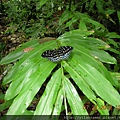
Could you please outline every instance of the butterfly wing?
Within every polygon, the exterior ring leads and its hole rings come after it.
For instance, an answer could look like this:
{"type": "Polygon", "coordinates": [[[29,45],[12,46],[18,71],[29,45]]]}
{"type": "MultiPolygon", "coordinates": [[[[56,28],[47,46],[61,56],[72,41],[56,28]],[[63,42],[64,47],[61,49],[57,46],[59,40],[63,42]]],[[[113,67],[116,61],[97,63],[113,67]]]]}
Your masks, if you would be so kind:
{"type": "Polygon", "coordinates": [[[57,53],[57,52],[56,48],[55,50],[47,50],[44,52],[43,52],[41,56],[48,59],[53,62],[57,62],[61,60],[60,59],[57,53]]]}
{"type": "Polygon", "coordinates": [[[58,62],[62,60],[64,60],[68,58],[70,54],[73,49],[73,47],[69,46],[61,46],[60,48],[56,50],[57,49],[53,50],[47,50],[44,52],[43,52],[41,56],[48,59],[53,62],[58,62]]]}
{"type": "Polygon", "coordinates": [[[61,46],[57,51],[58,54],[61,60],[64,60],[68,58],[70,54],[73,49],[73,47],[69,46],[61,46]]]}
{"type": "Polygon", "coordinates": [[[52,60],[52,58],[54,55],[54,50],[45,50],[47,51],[43,52],[41,56],[44,58],[46,58],[50,60],[52,60]]]}
{"type": "Polygon", "coordinates": [[[54,53],[54,50],[47,50],[43,52],[41,56],[45,58],[50,57],[52,57],[54,53]]]}

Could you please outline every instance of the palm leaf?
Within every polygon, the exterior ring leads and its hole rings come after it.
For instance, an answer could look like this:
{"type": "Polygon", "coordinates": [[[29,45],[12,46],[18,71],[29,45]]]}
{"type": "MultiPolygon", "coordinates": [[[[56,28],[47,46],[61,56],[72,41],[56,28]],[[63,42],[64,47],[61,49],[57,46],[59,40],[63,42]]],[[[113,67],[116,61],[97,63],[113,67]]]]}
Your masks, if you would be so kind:
{"type": "MultiPolygon", "coordinates": [[[[86,33],[82,32],[79,30],[74,30],[76,31],[71,31],[61,36],[56,40],[44,43],[45,44],[39,44],[36,42],[31,42],[23,44],[23,46],[26,45],[24,48],[19,48],[15,51],[11,53],[0,61],[0,64],[4,64],[16,61],[18,56],[19,61],[15,64],[4,78],[2,84],[4,85],[10,83],[10,85],[5,95],[5,100],[9,100],[13,99],[13,102],[8,110],[7,115],[20,115],[26,114],[41,115],[60,115],[62,110],[63,105],[64,103],[64,107],[66,115],[70,114],[68,108],[70,108],[72,115],[77,115],[79,114],[84,115],[88,115],[87,109],[84,109],[84,103],[80,98],[80,94],[77,92],[76,85],[80,91],[95,105],[105,105],[105,102],[115,107],[117,107],[120,103],[119,99],[120,99],[119,93],[117,91],[113,86],[117,86],[117,82],[112,77],[108,70],[105,68],[101,62],[103,58],[99,55],[97,61],[91,51],[99,50],[99,48],[105,48],[100,51],[104,51],[104,49],[108,48],[106,43],[102,41],[95,38],[90,38],[86,36],[93,34],[89,31],[86,33]],[[69,45],[75,48],[74,49],[69,57],[66,61],[62,61],[57,63],[52,62],[47,59],[41,57],[41,55],[45,50],[54,49],[60,46],[66,46],[69,45]],[[45,82],[46,87],[43,93],[37,106],[36,107],[35,111],[30,112],[27,109],[30,104],[35,97],[35,96],[42,87],[45,82]],[[18,54],[26,47],[29,47],[31,45],[34,49],[26,53],[22,51],[22,55],[18,54]]],[[[109,55],[109,60],[103,61],[105,62],[114,64],[117,61],[113,57],[109,55]]],[[[98,110],[102,115],[109,114],[107,110],[104,112],[98,108],[98,110]]],[[[12,116],[8,119],[13,119],[12,116]]],[[[102,55],[105,53],[103,52],[102,55]]],[[[94,55],[97,56],[97,54],[94,55]]]]}

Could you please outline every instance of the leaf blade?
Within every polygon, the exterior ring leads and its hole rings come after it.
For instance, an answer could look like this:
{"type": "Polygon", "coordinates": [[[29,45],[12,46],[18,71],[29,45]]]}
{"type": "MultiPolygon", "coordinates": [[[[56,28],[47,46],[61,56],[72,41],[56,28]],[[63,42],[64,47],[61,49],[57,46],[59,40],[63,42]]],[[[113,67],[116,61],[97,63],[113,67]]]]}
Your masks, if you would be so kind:
{"type": "Polygon", "coordinates": [[[83,106],[84,106],[84,105],[81,100],[76,90],[70,81],[65,77],[64,78],[64,86],[67,99],[72,111],[72,114],[75,115],[88,115],[87,111],[85,110],[83,106]]]}

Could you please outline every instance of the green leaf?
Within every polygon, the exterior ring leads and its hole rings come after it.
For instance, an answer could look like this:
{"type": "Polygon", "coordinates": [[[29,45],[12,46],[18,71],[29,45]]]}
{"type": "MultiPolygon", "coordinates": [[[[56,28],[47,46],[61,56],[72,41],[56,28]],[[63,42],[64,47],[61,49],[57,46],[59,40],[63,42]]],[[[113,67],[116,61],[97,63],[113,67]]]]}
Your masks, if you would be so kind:
{"type": "Polygon", "coordinates": [[[119,19],[119,25],[120,23],[120,11],[117,11],[118,21],[119,19]]]}
{"type": "Polygon", "coordinates": [[[116,64],[117,62],[115,58],[111,56],[109,56],[111,55],[106,52],[102,50],[93,50],[95,51],[91,50],[90,49],[91,54],[97,59],[98,59],[102,62],[108,63],[111,64],[116,64]]]}
{"type": "Polygon", "coordinates": [[[120,108],[114,108],[112,114],[112,115],[116,116],[114,115],[119,116],[120,114],[120,108]]]}
{"type": "Polygon", "coordinates": [[[55,103],[55,105],[52,115],[60,115],[61,111],[61,107],[63,102],[63,91],[64,90],[60,89],[57,97],[55,103]]]}
{"type": "Polygon", "coordinates": [[[94,5],[96,4],[96,0],[91,0],[89,5],[89,7],[90,5],[89,10],[93,10],[94,5]]]}
{"type": "Polygon", "coordinates": [[[40,0],[37,5],[37,8],[35,9],[39,10],[48,0],[40,0]]]}
{"type": "Polygon", "coordinates": [[[73,16],[71,20],[66,23],[66,27],[68,27],[75,23],[79,18],[77,16],[73,16]]]}
{"type": "Polygon", "coordinates": [[[87,28],[85,23],[81,18],[79,25],[79,29],[84,30],[82,31],[87,31],[87,28]]]}
{"type": "MultiPolygon", "coordinates": [[[[25,118],[25,119],[30,119],[32,117],[32,115],[34,115],[34,111],[33,111],[32,110],[30,111],[30,110],[25,110],[25,112],[23,113],[23,116],[25,116],[25,117],[28,116],[28,118],[25,118]],[[25,115],[26,115],[26,116],[25,115]]],[[[23,118],[24,118],[24,117],[23,118]]]]}
{"type": "MultiPolygon", "coordinates": [[[[52,70],[53,70],[56,65],[57,64],[50,63],[52,64],[47,64],[50,62],[48,61],[44,62],[42,65],[38,66],[38,69],[31,74],[29,78],[28,78],[24,84],[24,85],[22,89],[14,100],[8,111],[7,115],[20,115],[24,113],[26,108],[27,108],[36,94],[46,79],[50,74],[52,70]],[[13,110],[14,107],[14,112],[13,110]]],[[[13,90],[12,92],[14,92],[13,90]]],[[[8,97],[7,99],[9,99],[8,97]]]]}
{"type": "Polygon", "coordinates": [[[90,23],[95,26],[99,28],[105,29],[105,27],[103,25],[96,21],[91,19],[90,17],[86,16],[84,17],[83,18],[84,22],[89,23],[90,23]]]}
{"type": "Polygon", "coordinates": [[[109,9],[105,11],[106,16],[111,14],[115,12],[115,10],[113,9],[109,9]]]}
{"type": "Polygon", "coordinates": [[[2,104],[0,104],[0,112],[1,112],[6,109],[9,108],[10,105],[12,104],[13,100],[8,100],[10,101],[6,101],[2,104]]]}
{"type": "Polygon", "coordinates": [[[109,112],[107,107],[102,99],[98,98],[96,99],[98,104],[97,103],[97,108],[101,115],[109,115],[109,112]]]}
{"type": "Polygon", "coordinates": [[[113,39],[108,38],[107,41],[108,44],[112,44],[113,45],[117,48],[119,48],[118,43],[117,45],[117,41],[116,43],[113,39]]]}
{"type": "Polygon", "coordinates": [[[99,12],[104,13],[103,4],[102,6],[103,2],[102,0],[98,0],[100,1],[96,1],[96,6],[99,12]]]}
{"type": "Polygon", "coordinates": [[[96,97],[94,93],[89,86],[90,85],[87,85],[83,78],[79,75],[79,73],[74,70],[71,66],[72,65],[67,64],[69,63],[63,62],[62,61],[63,66],[68,73],[69,73],[71,77],[78,86],[81,91],[85,94],[88,99],[92,101],[97,99],[96,98],[96,97]]]}
{"type": "Polygon", "coordinates": [[[20,47],[14,51],[10,53],[0,61],[0,64],[7,64],[11,62],[13,62],[21,58],[25,55],[25,52],[23,50],[26,48],[30,47],[34,49],[34,47],[35,47],[39,44],[37,40],[33,40],[28,42],[27,42],[21,45],[21,47],[20,47]]]}
{"type": "Polygon", "coordinates": [[[75,52],[76,53],[85,61],[87,61],[87,63],[94,67],[105,77],[114,85],[116,86],[118,84],[113,80],[111,75],[105,67],[98,61],[91,56],[89,51],[85,48],[79,45],[75,45],[75,49],[76,47],[75,52]]]}
{"type": "Polygon", "coordinates": [[[11,99],[17,95],[21,90],[25,84],[27,79],[28,81],[30,76],[30,75],[34,73],[33,72],[38,70],[38,67],[33,64],[31,67],[31,63],[30,63],[28,64],[27,65],[27,66],[23,68],[19,74],[19,75],[14,78],[12,83],[10,84],[9,88],[6,92],[5,99],[7,100],[11,99]]]}
{"type": "Polygon", "coordinates": [[[57,38],[57,40],[64,40],[64,39],[68,40],[71,39],[69,40],[74,41],[74,39],[80,39],[82,37],[83,39],[84,36],[88,36],[94,33],[94,31],[83,31],[79,29],[75,30],[74,30],[66,33],[57,38]]]}
{"type": "Polygon", "coordinates": [[[71,58],[74,60],[69,61],[69,63],[72,67],[85,81],[89,86],[90,87],[91,87],[93,91],[105,101],[110,104],[114,106],[115,107],[120,104],[120,100],[119,102],[120,97],[119,93],[117,91],[107,79],[94,67],[89,64],[86,63],[82,58],[77,55],[74,55],[74,58],[71,58]],[[77,63],[77,67],[76,65],[77,63]],[[112,93],[114,94],[111,94],[112,93]]]}
{"type": "Polygon", "coordinates": [[[75,88],[69,80],[68,78],[64,77],[63,86],[64,91],[65,89],[65,95],[67,99],[73,114],[74,115],[88,115],[87,111],[84,109],[84,105],[79,96],[78,93],[75,88]]]}
{"type": "Polygon", "coordinates": [[[74,30],[66,33],[59,37],[58,40],[59,40],[64,43],[67,44],[65,43],[73,45],[74,44],[78,44],[82,46],[86,47],[91,50],[92,49],[97,49],[95,48],[100,49],[102,49],[100,48],[105,49],[111,47],[106,43],[99,39],[90,37],[86,37],[94,33],[94,31],[84,31],[77,29],[79,30],[74,30]]]}
{"type": "Polygon", "coordinates": [[[61,83],[62,78],[60,77],[62,77],[61,73],[62,75],[62,70],[60,69],[58,69],[53,75],[48,83],[44,92],[39,102],[35,111],[34,115],[51,115],[53,107],[53,105],[55,104],[56,98],[57,100],[59,90],[61,83]]]}
{"type": "MultiPolygon", "coordinates": [[[[62,111],[62,106],[64,101],[64,108],[67,114],[70,114],[67,112],[68,104],[70,108],[73,115],[84,114],[88,114],[86,110],[84,110],[84,106],[83,102],[80,98],[75,86],[77,85],[83,94],[95,105],[104,105],[104,101],[111,105],[115,107],[120,105],[119,99],[120,99],[119,93],[117,91],[112,85],[116,86],[117,83],[108,70],[104,67],[102,63],[94,58],[90,52],[91,51],[98,51],[101,47],[105,49],[108,45],[104,42],[100,40],[95,38],[87,37],[94,32],[88,31],[75,30],[64,34],[58,38],[58,40],[47,42],[43,44],[37,44],[33,50],[24,54],[21,58],[11,69],[5,77],[2,84],[11,83],[5,95],[5,100],[9,100],[13,98],[13,101],[6,115],[21,115],[25,114],[44,115],[60,115],[62,111]],[[67,60],[56,63],[54,63],[45,58],[41,57],[41,55],[44,51],[57,48],[60,46],[67,46],[69,45],[74,48],[67,60]],[[37,106],[35,111],[27,111],[27,108],[35,97],[35,96],[42,87],[43,83],[47,84],[45,90],[41,96],[40,95],[40,100],[37,106]]],[[[103,112],[98,109],[102,115],[107,114],[108,110],[103,112]]],[[[13,116],[10,116],[9,120],[13,120],[13,116]]],[[[98,56],[101,58],[103,57],[98,56]]],[[[105,60],[108,61],[110,60],[105,60]]]]}
{"type": "Polygon", "coordinates": [[[27,53],[25,53],[24,57],[17,62],[12,68],[9,72],[9,74],[7,74],[4,78],[2,85],[3,83],[3,85],[8,83],[14,80],[21,79],[21,80],[24,78],[21,78],[26,76],[25,72],[26,73],[29,72],[30,68],[35,65],[35,67],[37,62],[37,64],[43,61],[44,60],[41,56],[42,52],[48,49],[52,49],[52,46],[56,46],[56,41],[50,41],[48,45],[44,44],[40,45],[41,44],[37,44],[35,48],[33,48],[35,49],[27,53]]]}
{"type": "Polygon", "coordinates": [[[120,55],[120,51],[113,48],[109,48],[109,52],[110,51],[116,54],[120,55]]]}
{"type": "Polygon", "coordinates": [[[105,37],[112,38],[120,38],[120,35],[116,34],[118,33],[113,32],[109,32],[105,37]]]}
{"type": "Polygon", "coordinates": [[[115,87],[118,88],[120,87],[120,73],[114,72],[110,72],[111,75],[113,79],[116,83],[115,87]]]}
{"type": "Polygon", "coordinates": [[[73,17],[73,15],[69,10],[65,10],[62,14],[62,15],[59,20],[59,24],[60,26],[65,22],[73,17]]]}
{"type": "Polygon", "coordinates": [[[69,44],[67,45],[72,45],[74,48],[75,53],[76,53],[80,56],[86,61],[87,59],[87,62],[93,66],[101,72],[112,84],[116,86],[116,83],[112,78],[110,74],[104,66],[99,63],[94,59],[93,58],[90,54],[90,51],[88,50],[94,50],[98,49],[99,51],[99,48],[105,48],[103,49],[109,48],[108,44],[99,39],[88,37],[81,37],[81,35],[79,31],[80,30],[76,30],[77,34],[78,33],[77,35],[74,30],[74,32],[69,32],[64,34],[60,37],[58,38],[61,42],[62,45],[69,44]]]}

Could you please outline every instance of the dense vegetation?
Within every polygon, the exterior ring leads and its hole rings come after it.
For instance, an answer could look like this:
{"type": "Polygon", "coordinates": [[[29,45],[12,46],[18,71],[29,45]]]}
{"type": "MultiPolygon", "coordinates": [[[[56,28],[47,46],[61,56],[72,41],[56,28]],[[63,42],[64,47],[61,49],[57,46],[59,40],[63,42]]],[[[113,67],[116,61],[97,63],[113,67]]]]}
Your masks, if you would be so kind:
{"type": "MultiPolygon", "coordinates": [[[[2,84],[1,88],[6,90],[6,94],[0,93],[0,99],[5,99],[4,103],[0,105],[0,112],[8,108],[7,115],[120,115],[120,97],[119,93],[120,87],[120,41],[119,43],[120,37],[120,3],[116,0],[68,0],[23,0],[25,1],[17,0],[2,0],[0,8],[2,10],[1,14],[6,21],[7,29],[2,34],[24,33],[26,38],[30,41],[21,44],[16,50],[11,52],[0,61],[1,65],[7,64],[7,74],[2,79],[2,84]],[[61,46],[71,46],[74,48],[70,56],[67,60],[54,63],[41,57],[41,54],[46,50],[57,48],[61,46]],[[40,38],[44,38],[45,37],[54,37],[55,40],[51,40],[42,44],[38,42],[40,38]],[[35,108],[31,108],[29,107],[35,103],[35,108]],[[11,62],[13,66],[10,66],[11,62]]],[[[0,51],[3,51],[5,44],[3,41],[0,45],[0,51]]],[[[13,116],[9,119],[13,120],[13,116]]]]}

